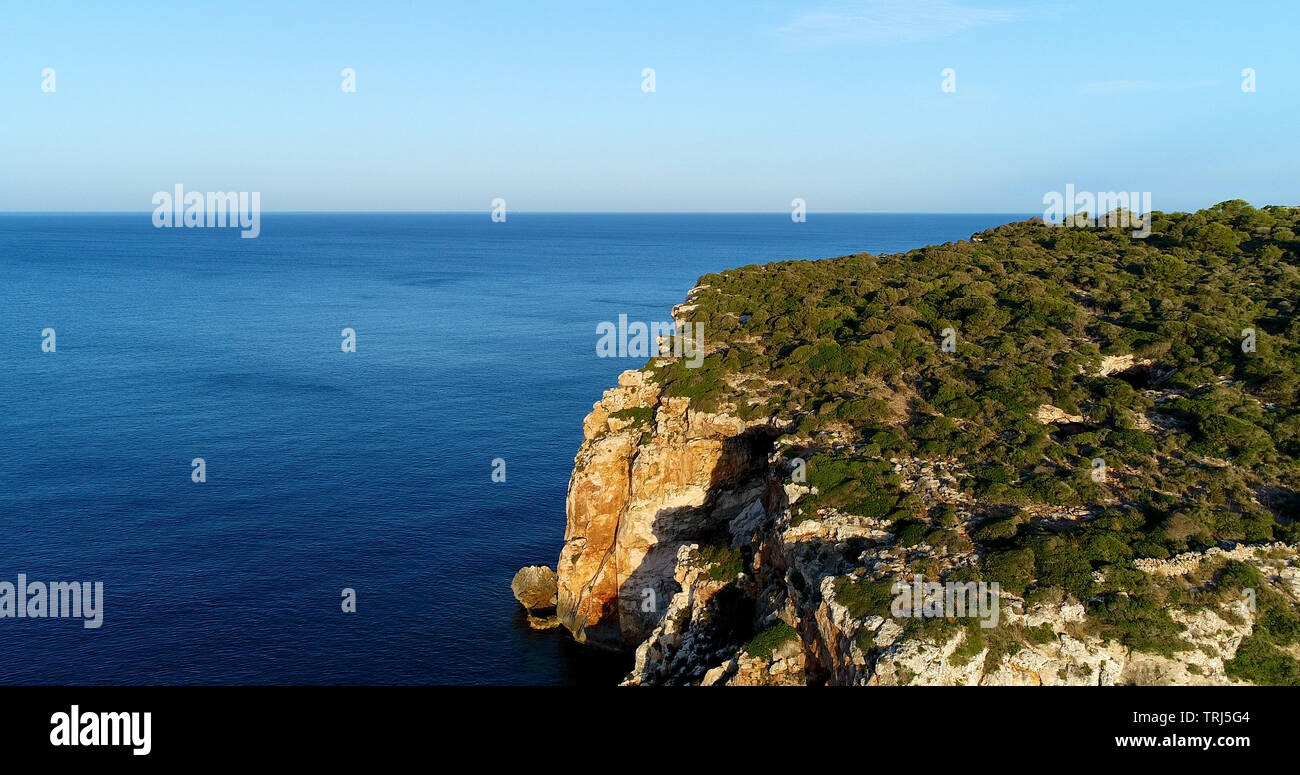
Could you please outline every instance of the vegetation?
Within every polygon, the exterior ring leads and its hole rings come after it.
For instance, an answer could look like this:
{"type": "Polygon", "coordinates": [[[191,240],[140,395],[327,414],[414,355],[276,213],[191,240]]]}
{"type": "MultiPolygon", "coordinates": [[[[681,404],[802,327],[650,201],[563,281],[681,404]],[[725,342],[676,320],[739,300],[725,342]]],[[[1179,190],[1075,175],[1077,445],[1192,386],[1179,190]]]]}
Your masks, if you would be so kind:
{"type": "Polygon", "coordinates": [[[963,628],[961,641],[949,659],[950,664],[957,666],[964,665],[986,649],[986,645],[982,629],[977,622],[971,621],[963,628]]]}
{"type": "Polygon", "coordinates": [[[757,633],[744,648],[746,654],[763,659],[770,659],[775,651],[783,644],[796,640],[798,636],[793,627],[785,622],[780,620],[757,633]]]}
{"type": "MultiPolygon", "coordinates": [[[[1069,596],[1084,603],[1096,632],[1136,649],[1172,654],[1185,647],[1170,606],[1192,604],[1137,570],[1134,562],[1232,542],[1300,541],[1300,260],[1300,208],[1251,206],[1235,199],[1195,213],[1153,213],[1150,238],[1134,239],[1126,228],[1052,228],[1034,220],[990,229],[970,240],[899,253],[755,265],[703,277],[685,319],[705,325],[710,353],[696,370],[662,357],[651,366],[668,395],[688,396],[694,409],[725,409],[796,429],[778,443],[800,450],[812,492],[792,510],[794,523],[829,509],[881,521],[897,546],[972,553],[976,560],[959,571],[966,579],[996,581],[1009,593],[1035,599],[1069,596]],[[958,464],[965,512],[905,489],[892,461],[907,459],[958,464]],[[940,347],[948,328],[956,335],[955,353],[940,347]]],[[[1300,638],[1295,606],[1259,581],[1259,625],[1230,665],[1230,674],[1265,683],[1295,682],[1298,664],[1282,650],[1300,638]]],[[[888,611],[888,583],[841,577],[834,582],[837,596],[857,616],[888,611]]],[[[1220,586],[1240,583],[1247,571],[1232,565],[1220,586]]],[[[990,634],[966,632],[966,652],[990,634]]]]}
{"type": "Polygon", "coordinates": [[[629,421],[632,425],[637,426],[649,425],[653,418],[653,408],[649,407],[634,406],[616,411],[610,414],[611,418],[629,421]]]}
{"type": "Polygon", "coordinates": [[[654,410],[650,407],[633,406],[615,411],[610,414],[611,419],[627,421],[631,427],[641,430],[642,434],[639,443],[643,444],[648,442],[652,435],[654,410]]]}
{"type": "Polygon", "coordinates": [[[1230,678],[1249,681],[1264,685],[1277,685],[1300,686],[1300,663],[1294,658],[1271,645],[1263,639],[1252,636],[1243,641],[1233,659],[1225,664],[1226,673],[1230,678]]]}
{"type": "Polygon", "coordinates": [[[739,550],[726,545],[706,545],[699,548],[699,554],[704,563],[708,566],[710,578],[715,581],[727,581],[734,580],[743,570],[743,559],[739,550]]]}
{"type": "Polygon", "coordinates": [[[1239,598],[1244,590],[1250,590],[1254,598],[1257,612],[1254,630],[1240,645],[1233,659],[1225,663],[1225,671],[1229,677],[1259,684],[1300,686],[1300,662],[1280,648],[1290,646],[1300,641],[1300,616],[1282,595],[1268,587],[1262,575],[1255,567],[1231,560],[1219,573],[1216,587],[1224,598],[1239,598]]]}
{"type": "Polygon", "coordinates": [[[869,579],[855,579],[847,575],[836,579],[833,583],[836,601],[845,606],[855,619],[870,615],[885,617],[889,616],[889,609],[894,596],[891,590],[893,581],[873,581],[869,579]]]}

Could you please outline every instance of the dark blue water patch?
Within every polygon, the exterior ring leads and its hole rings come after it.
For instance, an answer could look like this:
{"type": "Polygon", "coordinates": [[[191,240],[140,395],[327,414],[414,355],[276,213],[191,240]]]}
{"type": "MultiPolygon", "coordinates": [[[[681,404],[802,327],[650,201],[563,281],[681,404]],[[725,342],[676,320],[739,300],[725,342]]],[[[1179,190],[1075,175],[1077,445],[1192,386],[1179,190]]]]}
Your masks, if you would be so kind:
{"type": "Polygon", "coordinates": [[[701,274],[752,263],[903,250],[953,240],[1016,218],[1002,215],[814,216],[797,225],[784,215],[511,215],[504,225],[481,215],[266,214],[257,240],[230,229],[157,229],[142,215],[0,215],[0,335],[7,344],[0,390],[0,580],[103,581],[104,625],[95,631],[68,620],[0,619],[0,683],[511,684],[613,683],[628,666],[626,656],[590,651],[555,631],[530,631],[507,585],[522,564],[555,564],[564,530],[564,499],[585,413],[635,360],[596,358],[597,322],[664,320],[701,274]],[[57,353],[40,352],[41,330],[56,329],[57,353]],[[344,587],[357,590],[357,613],[339,610],[344,587]],[[207,482],[191,482],[192,459],[206,460],[207,482]],[[356,330],[357,352],[341,352],[343,328],[356,330]],[[491,482],[493,459],[506,459],[507,482],[491,482]]]}

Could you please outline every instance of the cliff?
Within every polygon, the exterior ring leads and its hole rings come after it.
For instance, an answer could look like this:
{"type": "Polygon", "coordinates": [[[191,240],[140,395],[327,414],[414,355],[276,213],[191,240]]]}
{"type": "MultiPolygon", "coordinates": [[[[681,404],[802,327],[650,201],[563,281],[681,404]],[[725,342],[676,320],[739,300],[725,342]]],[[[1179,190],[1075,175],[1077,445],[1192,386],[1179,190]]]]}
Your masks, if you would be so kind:
{"type": "Polygon", "coordinates": [[[611,644],[635,643],[645,638],[660,619],[660,605],[673,595],[676,558],[681,545],[724,533],[739,508],[760,496],[766,484],[767,455],[774,434],[766,423],[747,423],[731,416],[689,411],[689,399],[665,397],[644,371],[629,371],[620,376],[619,386],[608,391],[584,422],[585,439],[577,456],[566,503],[567,528],[558,564],[559,618],[579,640],[611,644]]]}
{"type": "Polygon", "coordinates": [[[1151,241],[1137,244],[1120,230],[1081,231],[1015,223],[957,243],[901,254],[750,267],[704,278],[673,316],[712,331],[702,368],[688,371],[667,345],[645,368],[625,372],[587,415],[566,502],[567,527],[556,570],[556,617],[581,642],[636,651],[628,684],[1176,684],[1300,682],[1300,574],[1297,530],[1300,368],[1296,210],[1229,203],[1195,214],[1156,214],[1151,241]],[[1236,332],[1250,327],[1253,351],[1236,332]]]}

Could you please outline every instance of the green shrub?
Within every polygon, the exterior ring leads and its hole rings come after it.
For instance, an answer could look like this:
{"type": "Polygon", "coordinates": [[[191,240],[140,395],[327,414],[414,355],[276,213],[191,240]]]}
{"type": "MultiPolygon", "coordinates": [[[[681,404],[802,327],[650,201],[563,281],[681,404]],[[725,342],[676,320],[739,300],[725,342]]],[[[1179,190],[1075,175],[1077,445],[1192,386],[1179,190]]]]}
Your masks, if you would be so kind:
{"type": "Polygon", "coordinates": [[[1243,640],[1233,658],[1224,663],[1225,671],[1227,676],[1235,680],[1247,681],[1260,685],[1287,686],[1300,686],[1300,663],[1294,658],[1282,652],[1262,638],[1252,635],[1243,640]]]}
{"type": "Polygon", "coordinates": [[[1049,624],[1044,623],[1034,627],[1026,628],[1025,633],[1026,640],[1030,643],[1036,645],[1043,645],[1052,642],[1056,640],[1056,634],[1053,629],[1049,624]]]}
{"type": "Polygon", "coordinates": [[[891,591],[893,581],[873,581],[869,579],[855,579],[850,576],[841,576],[832,583],[836,601],[846,607],[852,617],[856,619],[871,615],[885,617],[890,616],[890,605],[895,596],[891,591]]]}
{"type": "Polygon", "coordinates": [[[734,579],[743,571],[743,559],[739,550],[728,546],[714,545],[706,545],[699,548],[699,555],[709,568],[709,577],[715,581],[726,581],[734,579]]]}
{"type": "Polygon", "coordinates": [[[895,524],[897,543],[905,547],[911,547],[921,543],[928,532],[928,525],[924,522],[913,520],[901,520],[895,524]]]}
{"type": "Polygon", "coordinates": [[[650,407],[641,407],[630,407],[615,411],[609,415],[612,418],[631,421],[633,426],[641,426],[650,424],[654,415],[654,409],[650,407]]]}
{"type": "Polygon", "coordinates": [[[784,644],[798,639],[798,635],[794,628],[784,621],[779,620],[755,635],[744,647],[744,653],[764,660],[771,659],[774,652],[784,644]]]}
{"type": "Polygon", "coordinates": [[[1185,629],[1171,619],[1167,610],[1152,601],[1117,593],[1110,593],[1089,605],[1089,613],[1098,620],[1104,637],[1116,639],[1124,645],[1137,651],[1159,654],[1168,657],[1189,647],[1178,635],[1185,629]]]}

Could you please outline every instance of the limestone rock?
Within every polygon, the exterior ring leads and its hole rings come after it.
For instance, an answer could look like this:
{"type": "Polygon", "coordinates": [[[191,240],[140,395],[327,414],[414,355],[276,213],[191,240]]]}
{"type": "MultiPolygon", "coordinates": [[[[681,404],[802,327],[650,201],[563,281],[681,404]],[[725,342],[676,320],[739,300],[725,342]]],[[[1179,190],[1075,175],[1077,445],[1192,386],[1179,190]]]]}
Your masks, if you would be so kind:
{"type": "Polygon", "coordinates": [[[749,423],[722,413],[694,412],[687,397],[664,397],[648,372],[635,370],[622,373],[618,386],[607,391],[584,422],[585,439],[576,457],[567,497],[565,542],[558,562],[558,617],[579,641],[617,647],[632,646],[645,639],[663,616],[663,605],[680,588],[674,577],[678,549],[700,535],[721,526],[754,499],[755,488],[766,487],[766,480],[750,481],[751,469],[767,469],[766,451],[760,443],[765,421],[749,423]],[[650,409],[649,424],[611,422],[611,416],[628,409],[650,409]]]}
{"type": "Polygon", "coordinates": [[[554,609],[557,602],[557,575],[549,566],[527,566],[520,569],[515,575],[511,583],[512,592],[521,605],[530,612],[542,612],[554,609]]]}
{"type": "Polygon", "coordinates": [[[1071,414],[1062,409],[1049,404],[1044,404],[1039,406],[1036,412],[1036,419],[1041,423],[1046,425],[1064,422],[1073,423],[1082,423],[1086,420],[1083,416],[1076,414],[1071,414]]]}

